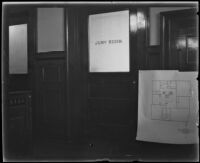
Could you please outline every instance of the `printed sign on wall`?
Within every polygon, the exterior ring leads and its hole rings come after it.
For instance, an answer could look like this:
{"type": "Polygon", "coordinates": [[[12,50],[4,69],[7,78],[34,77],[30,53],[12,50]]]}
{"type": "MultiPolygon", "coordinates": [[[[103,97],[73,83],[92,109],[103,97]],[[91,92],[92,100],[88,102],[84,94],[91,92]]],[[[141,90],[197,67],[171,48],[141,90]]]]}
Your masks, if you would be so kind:
{"type": "Polygon", "coordinates": [[[100,14],[90,15],[89,18],[89,68],[90,72],[129,72],[130,67],[129,62],[129,12],[130,11],[126,10],[125,11],[113,12],[100,14]]]}

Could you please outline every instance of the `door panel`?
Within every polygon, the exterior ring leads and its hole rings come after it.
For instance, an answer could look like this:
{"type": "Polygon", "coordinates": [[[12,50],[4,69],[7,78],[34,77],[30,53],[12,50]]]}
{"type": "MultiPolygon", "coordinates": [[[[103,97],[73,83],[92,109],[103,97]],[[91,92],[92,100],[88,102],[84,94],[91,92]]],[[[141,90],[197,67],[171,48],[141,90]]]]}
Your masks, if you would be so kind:
{"type": "Polygon", "coordinates": [[[40,132],[43,136],[48,136],[49,138],[53,137],[57,138],[64,137],[65,127],[64,118],[66,117],[65,112],[66,107],[64,109],[65,104],[64,83],[65,80],[64,75],[65,77],[64,70],[64,61],[60,60],[40,60],[42,61],[38,61],[37,70],[37,89],[38,93],[37,102],[38,100],[37,107],[37,113],[38,125],[37,125],[40,132]]]}
{"type": "Polygon", "coordinates": [[[92,130],[92,136],[104,136],[108,138],[114,138],[112,139],[119,138],[128,137],[127,132],[122,132],[122,130],[129,131],[130,119],[130,109],[132,109],[130,104],[132,87],[131,86],[131,81],[129,76],[124,77],[120,77],[120,75],[117,75],[113,78],[111,73],[108,77],[93,77],[92,75],[88,78],[90,79],[88,84],[89,92],[88,90],[89,95],[88,99],[89,105],[89,110],[90,122],[92,130]]]}

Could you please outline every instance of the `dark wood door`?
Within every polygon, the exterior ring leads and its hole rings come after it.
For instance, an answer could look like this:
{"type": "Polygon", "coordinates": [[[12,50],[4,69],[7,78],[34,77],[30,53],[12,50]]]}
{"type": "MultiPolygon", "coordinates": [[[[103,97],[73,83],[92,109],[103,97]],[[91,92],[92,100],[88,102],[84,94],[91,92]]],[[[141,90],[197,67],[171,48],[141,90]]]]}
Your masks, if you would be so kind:
{"type": "Polygon", "coordinates": [[[161,13],[161,18],[163,23],[162,30],[162,45],[163,63],[165,68],[170,69],[177,69],[183,71],[193,71],[198,70],[198,40],[197,29],[198,31],[197,22],[197,12],[192,9],[188,9],[190,10],[185,10],[169,12],[165,12],[161,13]]]}
{"type": "Polygon", "coordinates": [[[67,128],[68,114],[66,114],[68,109],[67,104],[67,99],[66,94],[68,94],[66,87],[67,80],[66,79],[68,69],[66,67],[68,59],[66,59],[68,55],[66,51],[66,46],[68,47],[65,34],[66,34],[66,29],[67,23],[64,19],[66,18],[64,7],[55,9],[50,7],[48,8],[37,8],[34,12],[34,16],[35,24],[34,22],[35,36],[35,43],[34,66],[34,76],[35,88],[34,92],[35,98],[35,110],[34,114],[35,120],[35,134],[36,140],[42,141],[47,140],[54,140],[58,139],[61,140],[65,140],[67,136],[65,131],[69,128],[67,128]],[[56,15],[60,21],[56,24],[58,28],[49,27],[48,23],[55,24],[57,19],[51,17],[49,10],[54,11],[54,16],[56,15]],[[61,43],[57,43],[59,44],[63,43],[63,48],[55,48],[59,47],[54,39],[54,35],[59,41],[61,38],[61,43]],[[45,28],[49,28],[51,32],[47,33],[44,32],[42,36],[39,37],[41,30],[42,32],[45,28]],[[47,39],[54,40],[53,42],[47,42],[46,46],[42,43],[44,38],[47,39]],[[46,17],[41,16],[39,13],[45,13],[46,17]],[[47,19],[47,22],[43,21],[43,19],[47,19]],[[48,49],[44,47],[52,47],[48,49]]]}
{"type": "MultiPolygon", "coordinates": [[[[117,142],[134,141],[136,136],[137,124],[137,117],[138,75],[138,69],[145,69],[146,59],[145,60],[146,40],[146,26],[142,26],[141,24],[146,22],[146,12],[145,8],[130,8],[129,13],[130,21],[139,21],[137,22],[129,22],[130,28],[130,34],[129,32],[130,40],[130,72],[114,72],[116,73],[106,72],[103,73],[99,72],[89,72],[89,51],[84,47],[88,47],[88,24],[83,23],[83,51],[85,55],[84,62],[86,70],[84,70],[87,78],[86,81],[86,95],[85,93],[87,104],[86,108],[87,118],[87,128],[86,126],[87,133],[90,137],[100,139],[117,140],[117,142]],[[142,23],[138,17],[142,15],[143,16],[142,23]],[[132,24],[139,25],[136,28],[132,26],[132,24]]],[[[100,8],[89,10],[86,15],[83,19],[88,20],[89,15],[94,14],[109,12],[120,11],[125,10],[124,8],[116,9],[104,8],[98,7],[100,8]]]]}

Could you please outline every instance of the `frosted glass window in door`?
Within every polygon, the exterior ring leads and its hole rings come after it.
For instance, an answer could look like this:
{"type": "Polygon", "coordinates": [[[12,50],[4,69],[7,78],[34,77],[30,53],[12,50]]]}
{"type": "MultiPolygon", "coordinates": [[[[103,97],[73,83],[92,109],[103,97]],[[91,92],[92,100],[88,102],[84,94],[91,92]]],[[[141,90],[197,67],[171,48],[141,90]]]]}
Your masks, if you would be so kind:
{"type": "Polygon", "coordinates": [[[9,26],[9,74],[25,74],[28,72],[27,63],[28,65],[27,47],[27,24],[22,24],[18,25],[13,25],[9,26]]]}
{"type": "Polygon", "coordinates": [[[43,52],[60,51],[64,51],[64,36],[65,38],[64,29],[64,8],[38,8],[37,11],[37,52],[43,52]]]}
{"type": "Polygon", "coordinates": [[[122,11],[106,13],[91,15],[89,17],[89,27],[88,31],[89,35],[89,71],[92,72],[129,72],[130,68],[129,59],[129,10],[124,10],[126,11],[122,11]]]}

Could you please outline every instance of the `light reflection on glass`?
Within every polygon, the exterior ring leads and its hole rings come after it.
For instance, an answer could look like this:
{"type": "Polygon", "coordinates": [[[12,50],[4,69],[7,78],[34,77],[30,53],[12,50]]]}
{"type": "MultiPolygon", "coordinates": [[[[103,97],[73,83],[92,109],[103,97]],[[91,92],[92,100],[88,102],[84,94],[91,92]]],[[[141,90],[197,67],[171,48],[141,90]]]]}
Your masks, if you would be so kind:
{"type": "Polygon", "coordinates": [[[187,40],[188,45],[187,56],[187,62],[192,64],[196,62],[197,63],[198,46],[198,41],[196,37],[188,37],[187,40]]]}
{"type": "Polygon", "coordinates": [[[138,12],[137,16],[138,20],[138,25],[136,26],[140,29],[144,29],[145,27],[146,22],[145,21],[145,17],[143,13],[142,12],[138,12]]]}
{"type": "Polygon", "coordinates": [[[176,47],[177,49],[181,49],[186,47],[186,41],[185,37],[180,37],[182,38],[178,38],[176,41],[176,47]]]}
{"type": "Polygon", "coordinates": [[[190,48],[197,49],[198,47],[198,40],[195,38],[188,38],[188,47],[190,48]]]}
{"type": "Polygon", "coordinates": [[[137,18],[136,14],[131,14],[130,17],[130,31],[132,32],[136,32],[137,30],[137,18]]]}

